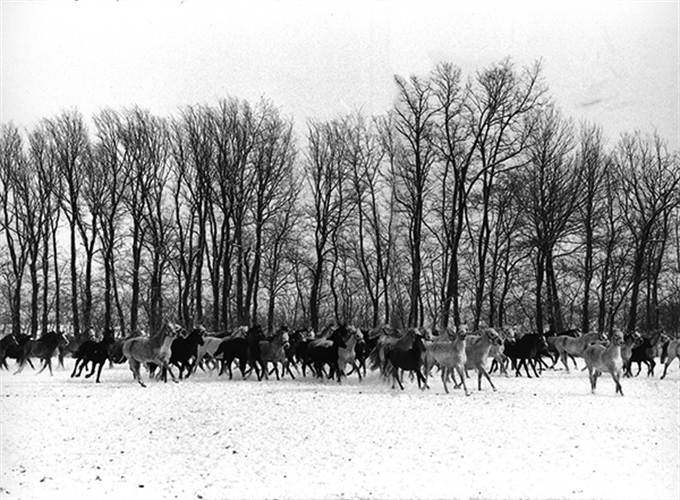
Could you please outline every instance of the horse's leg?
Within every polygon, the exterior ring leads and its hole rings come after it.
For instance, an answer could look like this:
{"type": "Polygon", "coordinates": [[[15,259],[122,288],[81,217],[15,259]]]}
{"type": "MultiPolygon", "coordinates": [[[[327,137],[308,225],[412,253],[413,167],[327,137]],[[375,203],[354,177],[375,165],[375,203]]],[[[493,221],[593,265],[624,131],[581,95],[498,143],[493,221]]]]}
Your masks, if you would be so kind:
{"type": "Polygon", "coordinates": [[[429,389],[429,385],[428,384],[427,379],[424,375],[420,370],[421,369],[417,369],[416,372],[417,375],[420,381],[421,380],[422,380],[422,385],[423,383],[422,390],[429,389]]]}
{"type": "Polygon", "coordinates": [[[146,387],[141,378],[140,370],[141,366],[141,362],[135,359],[131,356],[129,359],[129,365],[133,375],[133,379],[137,381],[142,387],[146,387]]]}
{"type": "Polygon", "coordinates": [[[100,383],[100,376],[104,365],[106,361],[107,360],[104,360],[99,363],[99,366],[96,378],[96,383],[100,383]]]}
{"type": "Polygon", "coordinates": [[[647,376],[649,377],[654,375],[654,371],[656,364],[655,360],[653,358],[649,360],[649,367],[647,376]]]}
{"type": "Polygon", "coordinates": [[[592,392],[594,393],[596,388],[597,380],[600,375],[600,373],[598,370],[594,370],[593,380],[592,385],[592,392]]]}
{"type": "Polygon", "coordinates": [[[397,367],[394,367],[393,377],[396,379],[402,391],[403,389],[404,391],[404,387],[400,379],[399,375],[399,371],[397,367]]]}
{"type": "Polygon", "coordinates": [[[487,371],[482,366],[481,371],[479,375],[479,385],[480,389],[478,390],[481,390],[481,378],[482,374],[483,374],[490,384],[494,392],[495,390],[496,392],[496,388],[491,379],[487,371]]]}
{"type": "MultiPolygon", "coordinates": [[[[536,366],[539,362],[540,360],[535,359],[537,358],[532,358],[531,361],[531,366],[535,375],[535,377],[539,378],[540,376],[539,372],[537,371],[536,366]]],[[[539,367],[540,369],[540,364],[539,367]]]]}
{"type": "Polygon", "coordinates": [[[352,374],[355,370],[357,372],[360,383],[361,382],[363,378],[362,376],[360,364],[358,366],[356,361],[352,361],[351,363],[352,369],[352,374]]]}
{"type": "Polygon", "coordinates": [[[70,376],[72,378],[79,376],[81,374],[76,375],[77,370],[79,366],[79,363],[81,363],[81,359],[80,358],[76,358],[76,361],[72,372],[70,376]]]}
{"type": "Polygon", "coordinates": [[[164,377],[164,382],[167,382],[167,375],[169,372],[172,381],[176,383],[178,383],[178,379],[177,378],[173,372],[170,366],[167,362],[162,362],[164,377]]]}
{"type": "Polygon", "coordinates": [[[591,393],[594,394],[595,392],[595,386],[596,384],[594,375],[594,371],[589,365],[588,368],[588,374],[591,387],[591,393]]]}
{"type": "Polygon", "coordinates": [[[667,370],[669,366],[670,366],[675,359],[675,356],[672,357],[669,355],[666,360],[664,364],[664,370],[662,375],[660,378],[660,379],[664,379],[667,373],[667,370]]]}
{"type": "Polygon", "coordinates": [[[92,362],[92,366],[90,371],[86,376],[85,378],[89,378],[94,374],[97,367],[98,362],[97,361],[93,359],[92,362]]]}
{"type": "MultiPolygon", "coordinates": [[[[18,374],[22,372],[24,368],[26,363],[26,359],[17,359],[18,367],[16,371],[15,370],[14,375],[18,374]]],[[[664,374],[665,376],[665,371],[664,374]]]]}
{"type": "Polygon", "coordinates": [[[294,381],[295,377],[293,374],[291,369],[290,368],[290,363],[289,361],[285,361],[283,364],[284,368],[284,374],[286,370],[294,381]]]}
{"type": "Polygon", "coordinates": [[[578,365],[576,359],[576,357],[570,354],[569,355],[574,365],[574,369],[578,369],[578,365]]]}
{"type": "Polygon", "coordinates": [[[465,381],[464,371],[464,367],[462,365],[455,367],[455,370],[452,370],[452,377],[455,384],[455,373],[456,370],[461,380],[459,387],[461,384],[463,388],[466,396],[470,396],[470,392],[467,387],[465,381]]]}
{"type": "Polygon", "coordinates": [[[619,375],[612,371],[611,374],[613,380],[614,380],[616,388],[616,393],[621,395],[622,397],[623,395],[622,388],[620,383],[620,379],[619,375]]]}
{"type": "Polygon", "coordinates": [[[566,351],[560,351],[560,359],[563,365],[564,365],[567,372],[568,374],[570,371],[567,360],[568,353],[567,355],[566,351]]]}
{"type": "Polygon", "coordinates": [[[36,375],[38,375],[44,371],[49,366],[50,375],[52,375],[52,370],[50,358],[44,358],[42,361],[43,364],[41,369],[40,369],[36,375]]]}

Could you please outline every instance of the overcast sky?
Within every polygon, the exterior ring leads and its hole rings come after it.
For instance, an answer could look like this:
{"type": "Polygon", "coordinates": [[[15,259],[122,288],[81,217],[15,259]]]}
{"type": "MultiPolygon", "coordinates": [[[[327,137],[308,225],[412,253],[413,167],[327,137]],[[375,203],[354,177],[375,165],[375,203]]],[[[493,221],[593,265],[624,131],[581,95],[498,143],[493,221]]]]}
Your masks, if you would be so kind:
{"type": "Polygon", "coordinates": [[[677,150],[679,141],[680,46],[678,2],[572,1],[568,2],[356,1],[124,1],[102,0],[14,2],[2,0],[1,121],[28,127],[67,108],[77,107],[87,118],[101,108],[137,105],[167,117],[183,105],[214,102],[227,95],[257,102],[264,95],[302,126],[307,118],[331,119],[358,107],[368,114],[383,114],[395,99],[394,75],[427,74],[437,62],[448,61],[461,67],[467,76],[509,55],[519,67],[543,59],[545,79],[556,101],[567,116],[600,124],[613,144],[622,131],[657,131],[677,150]]]}

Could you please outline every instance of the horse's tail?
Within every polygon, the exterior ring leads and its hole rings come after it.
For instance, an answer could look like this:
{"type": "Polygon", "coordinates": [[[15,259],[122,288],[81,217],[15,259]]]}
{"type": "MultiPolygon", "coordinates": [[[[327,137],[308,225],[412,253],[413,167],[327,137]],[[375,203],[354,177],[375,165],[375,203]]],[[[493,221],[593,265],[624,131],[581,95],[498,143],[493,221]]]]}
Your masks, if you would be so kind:
{"type": "Polygon", "coordinates": [[[662,345],[660,360],[660,361],[663,365],[668,357],[668,350],[670,343],[670,339],[667,339],[662,345]]]}

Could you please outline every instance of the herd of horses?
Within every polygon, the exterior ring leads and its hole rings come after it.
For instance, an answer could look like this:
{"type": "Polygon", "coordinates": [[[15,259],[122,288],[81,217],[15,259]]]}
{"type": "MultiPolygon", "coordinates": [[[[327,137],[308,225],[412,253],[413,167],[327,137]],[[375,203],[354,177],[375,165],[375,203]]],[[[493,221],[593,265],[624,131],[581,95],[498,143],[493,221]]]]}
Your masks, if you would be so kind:
{"type": "Polygon", "coordinates": [[[422,390],[429,387],[428,381],[434,370],[438,368],[445,391],[449,392],[449,381],[469,395],[466,380],[471,369],[477,372],[478,390],[482,390],[483,379],[496,391],[491,374],[498,370],[507,377],[510,369],[518,378],[523,372],[529,377],[539,377],[544,370],[578,368],[576,358],[584,360],[593,394],[600,374],[609,373],[615,383],[616,393],[623,395],[620,378],[638,376],[645,364],[648,376],[653,376],[658,357],[664,366],[662,380],[673,361],[680,358],[680,342],[659,331],[643,336],[636,332],[626,333],[616,329],[610,336],[573,330],[557,333],[518,335],[511,329],[486,328],[476,332],[468,332],[466,327],[449,328],[439,332],[421,328],[412,328],[402,331],[387,326],[366,330],[343,324],[332,324],[317,334],[308,329],[290,330],[284,326],[267,336],[258,324],[221,334],[209,333],[200,327],[189,331],[169,321],[153,335],[136,334],[128,338],[117,338],[113,331],[104,332],[100,337],[75,340],[53,330],[36,339],[26,335],[7,335],[0,340],[0,367],[9,370],[8,359],[15,359],[18,373],[28,365],[35,369],[32,360],[39,360],[39,374],[48,368],[52,375],[52,359],[57,356],[61,367],[69,354],[76,360],[70,377],[78,377],[88,368],[87,378],[95,376],[98,383],[105,364],[128,362],[133,377],[143,388],[142,366],[146,367],[150,377],[165,381],[188,378],[198,370],[213,371],[233,377],[233,367],[237,367],[243,379],[254,375],[258,380],[267,379],[274,374],[276,378],[302,376],[341,381],[355,373],[361,380],[369,370],[378,372],[395,387],[404,388],[404,375],[409,374],[422,390]],[[637,372],[633,376],[633,364],[637,364],[637,372]]]}

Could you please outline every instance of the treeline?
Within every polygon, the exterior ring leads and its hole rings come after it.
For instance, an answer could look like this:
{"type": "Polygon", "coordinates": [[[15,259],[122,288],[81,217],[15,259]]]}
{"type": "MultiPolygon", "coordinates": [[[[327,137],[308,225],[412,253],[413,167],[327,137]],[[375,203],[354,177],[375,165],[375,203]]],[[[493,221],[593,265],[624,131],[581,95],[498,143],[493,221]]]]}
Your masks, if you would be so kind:
{"type": "Polygon", "coordinates": [[[0,323],[34,333],[58,326],[82,333],[88,329],[156,330],[166,318],[218,331],[249,323],[323,326],[331,318],[370,327],[385,322],[397,325],[517,325],[533,330],[636,328],[678,330],[680,323],[680,161],[658,135],[624,134],[616,144],[607,145],[599,125],[572,122],[553,103],[538,65],[519,68],[506,59],[465,78],[457,66],[441,63],[427,76],[396,77],[396,104],[381,117],[365,117],[359,111],[331,121],[308,121],[303,143],[295,137],[293,124],[273,103],[227,98],[215,104],[187,106],[171,117],[159,117],[139,108],[106,109],[93,116],[90,128],[75,109],[43,120],[28,131],[3,123],[0,139],[1,238],[0,263],[2,298],[0,323]]]}

